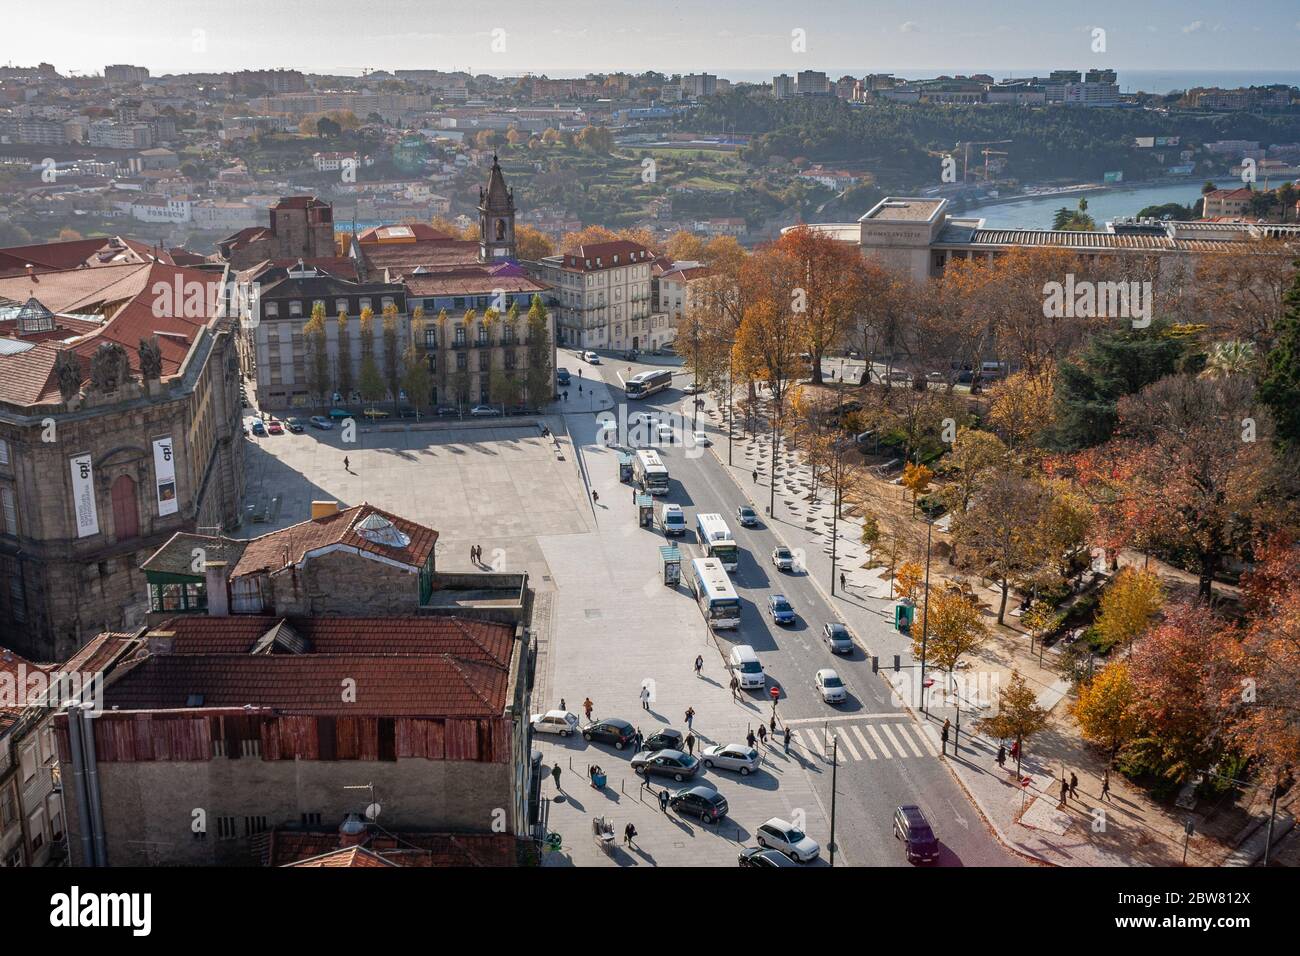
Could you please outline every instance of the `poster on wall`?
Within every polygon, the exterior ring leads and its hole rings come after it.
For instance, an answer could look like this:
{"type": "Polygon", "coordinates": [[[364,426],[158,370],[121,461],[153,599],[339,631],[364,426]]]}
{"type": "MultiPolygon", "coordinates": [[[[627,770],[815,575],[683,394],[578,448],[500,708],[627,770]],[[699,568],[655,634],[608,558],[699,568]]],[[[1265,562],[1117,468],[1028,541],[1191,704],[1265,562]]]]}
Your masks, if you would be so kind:
{"type": "Polygon", "coordinates": [[[88,453],[72,457],[70,461],[73,495],[73,501],[78,538],[99,534],[93,477],[92,456],[88,453]]]}
{"type": "Polygon", "coordinates": [[[168,436],[152,441],[158,511],[160,517],[177,513],[178,508],[172,436],[168,436]]]}

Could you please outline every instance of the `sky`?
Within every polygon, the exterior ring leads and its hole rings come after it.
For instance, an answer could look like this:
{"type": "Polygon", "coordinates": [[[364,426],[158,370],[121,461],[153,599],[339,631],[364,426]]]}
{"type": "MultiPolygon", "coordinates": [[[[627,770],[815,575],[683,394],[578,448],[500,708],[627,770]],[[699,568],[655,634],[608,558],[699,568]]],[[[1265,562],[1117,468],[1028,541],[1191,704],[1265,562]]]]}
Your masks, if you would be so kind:
{"type": "Polygon", "coordinates": [[[108,62],[146,66],[155,74],[283,67],[312,72],[356,74],[367,68],[466,70],[503,76],[532,72],[560,76],[619,70],[730,74],[818,69],[836,73],[892,72],[911,75],[982,71],[998,75],[1051,68],[1136,70],[1300,70],[1300,4],[1293,0],[1253,0],[1249,3],[1193,0],[995,0],[991,3],[901,0],[450,0],[117,0],[68,0],[39,4],[0,0],[0,64],[32,65],[46,60],[63,72],[99,73],[108,62]]]}

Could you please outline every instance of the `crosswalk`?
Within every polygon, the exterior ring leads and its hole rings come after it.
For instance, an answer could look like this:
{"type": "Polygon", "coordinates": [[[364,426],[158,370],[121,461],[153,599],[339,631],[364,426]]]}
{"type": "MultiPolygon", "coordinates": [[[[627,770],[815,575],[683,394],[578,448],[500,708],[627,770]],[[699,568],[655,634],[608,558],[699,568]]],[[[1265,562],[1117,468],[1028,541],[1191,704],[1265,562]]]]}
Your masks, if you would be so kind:
{"type": "Polygon", "coordinates": [[[866,761],[929,758],[937,758],[940,753],[940,741],[937,733],[932,727],[903,723],[891,723],[864,720],[791,730],[791,750],[809,758],[829,761],[832,750],[831,735],[838,741],[838,759],[842,761],[866,761]]]}

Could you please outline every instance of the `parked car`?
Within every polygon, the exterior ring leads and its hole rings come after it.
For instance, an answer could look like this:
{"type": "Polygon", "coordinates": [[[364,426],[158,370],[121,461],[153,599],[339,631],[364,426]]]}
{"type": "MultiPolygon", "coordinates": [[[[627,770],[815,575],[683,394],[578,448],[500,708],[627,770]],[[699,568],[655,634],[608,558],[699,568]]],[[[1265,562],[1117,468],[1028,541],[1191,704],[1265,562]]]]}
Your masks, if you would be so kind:
{"type": "Polygon", "coordinates": [[[300,434],[304,432],[304,426],[301,420],[295,417],[291,417],[286,419],[284,423],[289,432],[296,434],[300,434]]]}
{"type": "Polygon", "coordinates": [[[843,703],[847,698],[847,692],[842,680],[834,669],[824,668],[817,671],[814,679],[816,687],[825,703],[843,703]]]}
{"type": "Polygon", "coordinates": [[[435,410],[435,414],[439,417],[447,417],[459,415],[459,410],[457,406],[451,405],[439,405],[435,410]]]}
{"type": "Polygon", "coordinates": [[[760,759],[757,750],[741,744],[730,744],[726,745],[715,745],[704,748],[701,752],[700,758],[704,766],[709,769],[717,768],[735,771],[746,777],[759,769],[760,759]]]}
{"type": "Polygon", "coordinates": [[[321,430],[331,430],[334,424],[328,419],[322,416],[312,416],[309,421],[312,427],[321,430]]]}
{"type": "Polygon", "coordinates": [[[271,419],[267,424],[267,431],[272,435],[281,435],[285,432],[282,423],[275,419],[271,419]]]}
{"type": "Polygon", "coordinates": [[[267,435],[267,428],[264,422],[260,419],[255,419],[251,426],[252,433],[257,436],[264,437],[267,435]]]}
{"type": "Polygon", "coordinates": [[[704,430],[695,430],[693,433],[693,439],[696,446],[701,447],[709,447],[713,443],[704,430]]]}
{"type": "Polygon", "coordinates": [[[584,739],[590,742],[612,743],[619,751],[635,738],[635,729],[633,725],[625,720],[615,718],[598,721],[593,721],[585,725],[582,729],[584,739]]]}
{"type": "Polygon", "coordinates": [[[501,414],[500,410],[492,406],[486,405],[477,405],[470,409],[470,415],[476,417],[485,417],[498,416],[501,414]]]}
{"type": "Polygon", "coordinates": [[[742,505],[737,508],[737,517],[740,525],[746,527],[756,527],[759,523],[759,518],[754,508],[747,505],[742,505]]]}
{"type": "Polygon", "coordinates": [[[818,858],[820,851],[820,845],[791,823],[780,818],[771,818],[759,827],[756,833],[756,840],[762,847],[778,850],[797,862],[809,862],[818,858]]]}
{"type": "Polygon", "coordinates": [[[670,776],[679,782],[692,777],[698,772],[700,765],[698,758],[676,750],[662,750],[657,752],[643,751],[632,758],[631,765],[633,772],[644,775],[659,775],[670,776]]]}
{"type": "Polygon", "coordinates": [[[778,570],[787,571],[793,571],[794,558],[793,554],[789,548],[780,546],[773,549],[771,553],[771,559],[773,564],[778,570]]]}
{"type": "Polygon", "coordinates": [[[663,750],[675,750],[680,751],[684,749],[684,736],[680,731],[670,728],[665,728],[644,739],[642,746],[642,751],[655,752],[663,750]]]}
{"type": "Polygon", "coordinates": [[[768,610],[774,622],[779,625],[789,625],[795,623],[796,617],[791,605],[783,594],[775,594],[768,597],[768,610]]]}
{"type": "Polygon", "coordinates": [[[557,384],[561,386],[568,386],[571,381],[571,376],[569,370],[566,368],[558,368],[556,374],[557,384]]]}
{"type": "Polygon", "coordinates": [[[562,737],[567,737],[577,732],[579,725],[579,718],[571,712],[560,710],[552,710],[542,714],[533,714],[530,723],[535,733],[544,733],[557,734],[562,737]]]}
{"type": "Polygon", "coordinates": [[[783,852],[758,846],[746,848],[740,852],[738,861],[740,867],[767,868],[792,867],[799,865],[783,852]]]}
{"type": "Polygon", "coordinates": [[[599,355],[593,351],[585,351],[583,354],[583,358],[588,364],[595,365],[602,364],[599,355]]]}
{"type": "Polygon", "coordinates": [[[703,822],[716,823],[727,815],[728,807],[726,799],[715,789],[706,785],[698,785],[680,790],[669,798],[669,806],[683,816],[697,816],[703,822]]]}
{"type": "Polygon", "coordinates": [[[683,390],[687,395],[695,395],[705,390],[695,382],[692,382],[684,387],[683,390]]]}
{"type": "Polygon", "coordinates": [[[911,862],[931,862],[939,858],[939,843],[921,809],[913,804],[897,807],[894,815],[893,830],[895,837],[903,841],[907,859],[911,862]]]}
{"type": "Polygon", "coordinates": [[[674,441],[673,427],[669,425],[660,423],[656,428],[656,432],[659,442],[671,445],[674,441]]]}
{"type": "Polygon", "coordinates": [[[852,653],[854,646],[852,635],[847,626],[840,622],[830,622],[823,625],[823,636],[827,646],[833,653],[852,653]]]}

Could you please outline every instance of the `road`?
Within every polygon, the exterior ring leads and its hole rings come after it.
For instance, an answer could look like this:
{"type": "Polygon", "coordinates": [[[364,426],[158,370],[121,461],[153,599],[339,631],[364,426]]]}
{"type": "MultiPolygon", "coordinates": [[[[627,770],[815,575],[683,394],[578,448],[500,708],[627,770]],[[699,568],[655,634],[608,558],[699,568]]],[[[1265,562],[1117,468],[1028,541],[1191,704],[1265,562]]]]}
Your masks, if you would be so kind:
{"type": "MultiPolygon", "coordinates": [[[[911,802],[923,808],[942,844],[941,865],[1003,866],[1021,862],[999,846],[937,755],[938,739],[911,719],[880,677],[872,673],[869,659],[859,645],[851,655],[833,655],[821,641],[822,623],[837,619],[807,573],[778,572],[770,563],[769,554],[781,541],[770,527],[742,528],[734,518],[737,505],[749,503],[761,513],[766,502],[766,486],[757,486],[757,501],[750,501],[712,453],[691,455],[680,444],[659,448],[673,480],[668,500],[682,505],[692,530],[696,513],[718,512],[724,516],[743,552],[732,578],[743,604],[740,632],[721,632],[720,646],[744,642],[754,646],[770,679],[782,688],[777,718],[792,725],[805,770],[814,777],[816,792],[824,808],[835,806],[837,844],[847,859],[856,866],[906,865],[899,844],[891,835],[894,808],[911,802]],[[814,673],[823,667],[835,667],[849,689],[849,701],[839,705],[823,704],[813,684],[814,673]],[[767,614],[767,597],[784,592],[799,617],[794,626],[778,627],[767,614]],[[834,776],[824,740],[832,728],[839,739],[838,772],[834,776]]],[[[630,405],[631,411],[681,412],[686,395],[677,387],[630,405]]],[[[599,373],[619,400],[629,362],[617,361],[599,367],[599,373]]],[[[771,708],[754,691],[755,719],[766,720],[771,708]]],[[[700,552],[691,529],[682,546],[696,557],[700,552]]],[[[630,363],[633,373],[652,367],[630,363]]],[[[574,357],[560,363],[575,368],[574,357]]]]}

